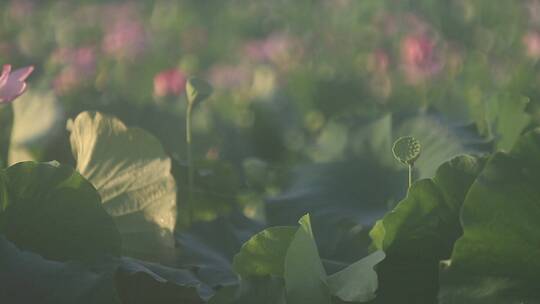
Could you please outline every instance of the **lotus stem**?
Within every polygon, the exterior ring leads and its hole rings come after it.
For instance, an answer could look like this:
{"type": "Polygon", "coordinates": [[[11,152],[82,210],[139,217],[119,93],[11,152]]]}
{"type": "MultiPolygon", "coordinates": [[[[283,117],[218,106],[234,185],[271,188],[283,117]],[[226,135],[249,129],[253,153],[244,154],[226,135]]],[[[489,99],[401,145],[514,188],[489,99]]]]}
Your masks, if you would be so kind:
{"type": "Polygon", "coordinates": [[[194,171],[192,155],[192,132],[191,127],[192,105],[188,104],[187,108],[186,117],[186,143],[187,155],[188,177],[188,195],[186,203],[186,208],[187,220],[189,226],[192,220],[192,197],[194,182],[194,171]]]}
{"type": "Polygon", "coordinates": [[[411,188],[413,181],[413,166],[411,163],[408,167],[408,179],[409,189],[411,188]]]}

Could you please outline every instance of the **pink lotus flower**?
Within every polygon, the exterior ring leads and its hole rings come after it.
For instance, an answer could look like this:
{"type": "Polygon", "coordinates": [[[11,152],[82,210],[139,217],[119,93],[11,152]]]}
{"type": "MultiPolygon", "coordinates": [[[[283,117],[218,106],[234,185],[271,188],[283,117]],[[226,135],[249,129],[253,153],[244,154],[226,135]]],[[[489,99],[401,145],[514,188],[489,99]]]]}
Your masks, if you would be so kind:
{"type": "Polygon", "coordinates": [[[113,4],[106,6],[102,13],[103,17],[103,23],[105,34],[102,43],[102,50],[107,54],[119,60],[134,60],[145,52],[149,43],[149,36],[139,13],[139,9],[134,2],[126,2],[119,4],[113,4]]]}
{"type": "Polygon", "coordinates": [[[70,48],[61,48],[56,50],[52,56],[52,61],[64,67],[54,80],[53,84],[55,92],[58,94],[63,94],[76,88],[83,83],[92,79],[96,72],[96,53],[94,47],[88,46],[74,49],[70,48]]]}
{"type": "Polygon", "coordinates": [[[170,95],[177,96],[181,95],[185,90],[185,86],[187,78],[185,74],[177,69],[171,69],[160,72],[154,78],[154,95],[157,97],[162,97],[170,95]]]}
{"type": "Polygon", "coordinates": [[[433,40],[426,35],[409,35],[401,42],[401,54],[403,67],[408,81],[413,84],[417,83],[431,76],[433,76],[442,70],[443,64],[439,54],[437,53],[435,43],[433,40]]]}
{"type": "Polygon", "coordinates": [[[136,20],[119,20],[108,28],[103,41],[103,49],[106,53],[119,59],[127,59],[131,60],[142,54],[145,50],[147,45],[147,36],[143,24],[136,20]]]}
{"type": "Polygon", "coordinates": [[[25,81],[27,77],[31,74],[35,67],[32,66],[24,67],[11,72],[11,65],[4,65],[3,68],[2,73],[0,76],[0,104],[12,102],[16,98],[22,94],[26,89],[26,85],[25,81]]]}
{"type": "Polygon", "coordinates": [[[231,89],[249,85],[252,79],[252,75],[249,69],[245,66],[221,65],[216,65],[211,68],[209,77],[213,86],[220,88],[226,88],[231,89]]]}
{"type": "Polygon", "coordinates": [[[277,56],[281,56],[288,51],[287,41],[276,36],[276,37],[271,36],[267,39],[263,40],[259,40],[249,41],[245,46],[245,52],[248,57],[256,61],[270,61],[277,56]]]}
{"type": "Polygon", "coordinates": [[[532,31],[529,31],[523,38],[523,42],[526,50],[527,56],[528,56],[533,59],[540,59],[540,33],[532,31]]]}
{"type": "Polygon", "coordinates": [[[256,62],[269,62],[277,64],[290,61],[291,55],[300,56],[303,52],[302,47],[299,40],[293,37],[283,33],[272,33],[264,39],[248,41],[244,46],[244,53],[247,57],[256,62]]]}

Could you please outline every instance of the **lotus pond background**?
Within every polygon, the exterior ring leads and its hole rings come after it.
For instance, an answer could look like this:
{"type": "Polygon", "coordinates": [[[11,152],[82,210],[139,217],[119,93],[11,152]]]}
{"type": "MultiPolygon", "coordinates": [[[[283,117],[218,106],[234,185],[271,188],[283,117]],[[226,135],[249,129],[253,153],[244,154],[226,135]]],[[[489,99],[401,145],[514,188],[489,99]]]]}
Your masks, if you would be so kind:
{"type": "MultiPolygon", "coordinates": [[[[267,1],[47,1],[13,0],[0,3],[0,63],[18,66],[34,65],[27,92],[10,105],[2,105],[2,167],[25,161],[59,161],[53,165],[19,164],[4,170],[14,188],[21,173],[45,174],[49,165],[68,172],[49,182],[52,188],[78,184],[79,173],[97,189],[107,210],[116,221],[123,248],[109,249],[115,238],[99,241],[99,235],[111,235],[107,218],[91,224],[88,242],[74,247],[103,248],[122,256],[113,268],[92,265],[64,300],[52,299],[50,303],[73,303],[84,291],[92,290],[88,303],[278,303],[336,303],[372,301],[384,303],[460,303],[538,303],[538,296],[524,281],[540,277],[535,254],[518,246],[540,239],[532,224],[510,241],[498,263],[483,265],[474,276],[448,275],[439,282],[438,261],[448,259],[472,212],[434,211],[424,205],[404,218],[420,217],[421,210],[438,215],[429,228],[396,228],[396,235],[421,235],[390,247],[394,239],[377,244],[377,221],[407,196],[407,169],[392,157],[392,141],[401,136],[413,136],[421,141],[422,153],[415,165],[414,179],[435,177],[433,184],[461,204],[467,199],[498,201],[509,194],[487,194],[471,186],[476,178],[499,176],[528,180],[497,161],[495,151],[505,151],[517,164],[534,171],[539,157],[532,152],[534,130],[540,122],[540,1],[323,0],[267,1]],[[187,210],[188,177],[186,148],[186,81],[191,75],[205,80],[213,86],[213,94],[193,110],[193,154],[195,173],[195,190],[187,210]],[[147,202],[140,189],[158,185],[166,205],[151,216],[129,218],[130,209],[120,204],[126,201],[147,202]],[[442,244],[425,241],[430,233],[439,236],[439,228],[451,242],[442,244]],[[422,248],[429,263],[419,263],[409,248],[422,248]],[[505,258],[533,262],[532,270],[506,262],[505,258]],[[304,291],[318,290],[309,276],[324,278],[320,294],[304,291]],[[383,259],[382,250],[388,258],[378,268],[380,291],[372,267],[383,259]],[[103,282],[115,277],[115,290],[105,290],[103,282]],[[447,175],[463,181],[459,188],[448,184],[447,175]],[[358,266],[349,275],[333,276],[352,265],[358,266]],[[265,251],[288,256],[266,260],[265,251]],[[139,165],[153,174],[129,170],[139,165]],[[107,183],[113,179],[122,185],[121,190],[107,183]],[[250,240],[254,249],[241,245],[250,240]],[[294,279],[290,272],[306,275],[294,279]]],[[[67,248],[19,244],[6,232],[6,239],[45,258],[63,262],[81,257],[67,248]]],[[[465,234],[455,257],[473,264],[466,247],[476,234],[465,234]]],[[[537,208],[533,204],[510,215],[517,222],[537,208]]],[[[421,202],[429,192],[425,180],[417,185],[421,202]]],[[[24,271],[13,266],[11,274],[0,277],[4,281],[16,273],[24,278],[24,271]]],[[[532,178],[528,193],[523,202],[536,194],[532,178]]],[[[0,231],[11,225],[0,215],[0,231]]],[[[5,244],[6,256],[20,250],[5,244]]],[[[49,281],[43,290],[57,290],[49,281]]],[[[493,207],[473,205],[486,211],[493,207]]]]}

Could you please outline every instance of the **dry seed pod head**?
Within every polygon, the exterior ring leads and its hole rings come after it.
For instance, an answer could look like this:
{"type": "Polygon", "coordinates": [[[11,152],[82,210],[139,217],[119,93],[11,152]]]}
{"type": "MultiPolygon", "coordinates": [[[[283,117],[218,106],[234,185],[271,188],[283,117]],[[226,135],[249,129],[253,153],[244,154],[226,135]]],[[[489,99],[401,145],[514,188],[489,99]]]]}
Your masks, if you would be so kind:
{"type": "Polygon", "coordinates": [[[394,143],[392,150],[395,158],[404,164],[410,166],[412,166],[419,157],[421,152],[421,146],[418,140],[411,136],[404,136],[406,137],[401,137],[397,139],[394,143]]]}

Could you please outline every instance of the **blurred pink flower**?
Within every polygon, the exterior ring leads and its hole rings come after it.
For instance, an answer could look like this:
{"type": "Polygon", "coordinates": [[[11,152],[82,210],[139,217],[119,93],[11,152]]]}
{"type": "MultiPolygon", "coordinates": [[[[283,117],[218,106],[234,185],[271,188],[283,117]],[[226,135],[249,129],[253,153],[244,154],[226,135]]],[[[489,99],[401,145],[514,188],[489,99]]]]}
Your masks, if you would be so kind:
{"type": "Polygon", "coordinates": [[[55,51],[55,52],[52,56],[52,61],[57,64],[64,66],[58,76],[54,79],[53,84],[54,90],[59,94],[65,93],[72,90],[77,87],[82,83],[91,79],[96,74],[96,52],[94,47],[87,46],[74,49],[70,48],[61,48],[55,51]]]}
{"type": "Polygon", "coordinates": [[[540,57],[540,33],[533,31],[529,31],[529,32],[525,34],[523,38],[523,42],[525,47],[527,56],[528,56],[533,59],[539,59],[540,57]]]}
{"type": "Polygon", "coordinates": [[[53,80],[53,88],[56,94],[61,95],[71,91],[80,85],[81,79],[74,69],[66,68],[59,73],[53,80]]]}
{"type": "Polygon", "coordinates": [[[61,48],[56,50],[52,55],[52,61],[57,64],[74,68],[80,73],[84,75],[90,75],[94,73],[96,68],[96,52],[94,47],[90,46],[83,46],[85,47],[73,48],[61,48]]]}
{"type": "Polygon", "coordinates": [[[103,50],[108,54],[118,59],[133,59],[144,52],[146,48],[146,35],[143,24],[138,21],[134,20],[119,20],[106,29],[106,33],[103,42],[103,50]]]}
{"type": "Polygon", "coordinates": [[[185,91],[185,86],[187,78],[185,74],[179,70],[174,68],[172,69],[166,70],[159,73],[154,77],[154,95],[158,97],[162,97],[171,95],[174,96],[178,96],[185,91]]]}
{"type": "Polygon", "coordinates": [[[280,33],[274,33],[261,40],[254,40],[247,42],[244,46],[244,53],[251,59],[255,61],[262,62],[282,63],[289,60],[293,54],[298,55],[302,53],[302,48],[298,40],[286,34],[280,33]]]}
{"type": "Polygon", "coordinates": [[[401,57],[403,66],[407,79],[411,84],[415,84],[427,78],[435,75],[441,71],[443,66],[442,59],[436,50],[436,46],[434,41],[426,35],[419,34],[415,35],[409,35],[404,38],[401,43],[401,57]]]}
{"type": "Polygon", "coordinates": [[[143,53],[146,49],[148,44],[148,37],[142,21],[139,15],[139,11],[137,7],[134,3],[127,2],[120,4],[112,4],[106,7],[103,13],[104,17],[105,35],[102,42],[102,48],[105,53],[121,60],[125,59],[132,60],[143,53]]]}
{"type": "Polygon", "coordinates": [[[33,66],[24,67],[11,72],[11,65],[4,65],[0,77],[0,103],[8,103],[12,101],[23,93],[26,89],[26,85],[25,81],[27,77],[31,74],[34,69],[33,66]]]}
{"type": "Polygon", "coordinates": [[[215,87],[224,88],[237,88],[249,84],[252,78],[250,71],[247,67],[243,66],[223,65],[217,65],[212,67],[210,71],[210,81],[215,87]]]}
{"type": "Polygon", "coordinates": [[[267,58],[264,48],[264,42],[259,40],[254,40],[252,41],[248,41],[244,46],[244,52],[249,58],[257,61],[261,61],[267,58]]]}
{"type": "Polygon", "coordinates": [[[81,71],[85,74],[92,74],[95,72],[96,64],[96,58],[95,49],[92,47],[82,47],[75,50],[73,57],[73,64],[81,71]]]}
{"type": "Polygon", "coordinates": [[[34,11],[34,1],[30,0],[12,0],[10,3],[8,10],[9,10],[9,16],[19,21],[24,21],[24,19],[30,16],[34,11]]]}

